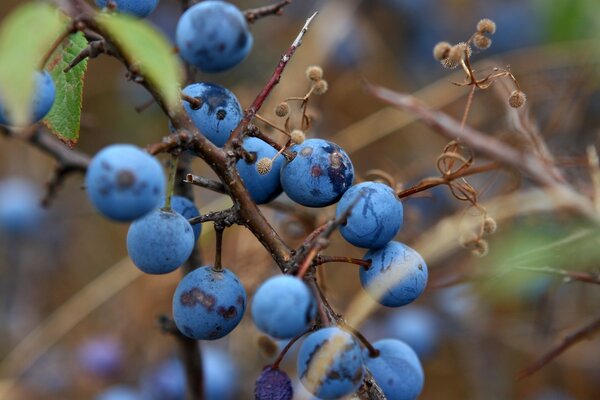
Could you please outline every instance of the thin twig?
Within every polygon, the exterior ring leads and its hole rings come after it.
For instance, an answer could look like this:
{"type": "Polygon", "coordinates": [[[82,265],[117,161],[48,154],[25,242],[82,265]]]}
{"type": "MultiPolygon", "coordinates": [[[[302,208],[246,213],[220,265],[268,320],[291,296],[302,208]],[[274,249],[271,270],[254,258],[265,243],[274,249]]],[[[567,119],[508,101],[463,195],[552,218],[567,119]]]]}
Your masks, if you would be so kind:
{"type": "Polygon", "coordinates": [[[293,0],[283,0],[275,4],[270,5],[247,10],[244,11],[244,15],[248,23],[254,23],[259,19],[266,16],[273,15],[282,15],[284,7],[290,4],[293,0]]]}
{"type": "Polygon", "coordinates": [[[326,263],[337,262],[348,263],[358,265],[364,268],[364,269],[368,269],[371,265],[372,261],[371,260],[367,260],[348,257],[342,256],[336,256],[318,255],[315,261],[315,265],[321,265],[326,263]]]}
{"type": "Polygon", "coordinates": [[[224,194],[228,193],[226,186],[219,182],[204,177],[191,174],[187,174],[185,179],[183,182],[205,188],[218,193],[224,194]]]}
{"type": "Polygon", "coordinates": [[[517,379],[521,380],[528,377],[542,368],[561,354],[568,349],[579,342],[592,336],[596,331],[600,329],[600,316],[590,323],[583,326],[567,336],[556,346],[546,353],[536,361],[521,371],[517,375],[517,379]]]}

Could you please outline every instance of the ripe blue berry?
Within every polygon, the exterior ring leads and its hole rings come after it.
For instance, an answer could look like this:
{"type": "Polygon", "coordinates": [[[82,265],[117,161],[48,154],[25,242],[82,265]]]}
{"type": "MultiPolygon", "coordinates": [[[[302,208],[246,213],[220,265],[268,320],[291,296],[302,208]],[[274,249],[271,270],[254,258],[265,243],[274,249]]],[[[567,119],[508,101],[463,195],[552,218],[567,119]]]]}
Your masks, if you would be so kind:
{"type": "Polygon", "coordinates": [[[164,197],[165,179],[162,167],[158,161],[147,153],[135,146],[127,144],[114,144],[103,149],[93,158],[88,168],[85,180],[88,195],[93,205],[105,216],[117,221],[131,221],[144,215],[158,207],[164,197]]]}
{"type": "Polygon", "coordinates": [[[195,238],[190,224],[182,215],[171,210],[156,209],[147,215],[133,222],[128,230],[127,239],[127,250],[132,261],[143,272],[151,274],[164,274],[174,271],[188,259],[193,249],[195,242],[195,238]]]}
{"type": "MultiPolygon", "coordinates": [[[[45,117],[52,107],[54,103],[56,94],[55,84],[50,74],[44,70],[44,71],[35,73],[34,89],[32,95],[33,97],[30,111],[31,115],[29,122],[34,123],[45,117]]],[[[12,125],[12,118],[5,109],[0,100],[0,125],[12,125]]],[[[0,99],[2,96],[0,92],[0,99]]]]}
{"type": "MultiPolygon", "coordinates": [[[[112,0],[116,6],[116,11],[125,13],[139,17],[143,18],[147,16],[153,12],[157,5],[159,0],[112,0]]],[[[96,0],[97,6],[103,8],[107,6],[109,0],[96,0]]]]}
{"type": "Polygon", "coordinates": [[[11,234],[20,234],[31,233],[40,227],[40,221],[44,213],[40,203],[41,198],[39,190],[30,181],[20,178],[10,178],[0,182],[0,229],[11,234]]]}
{"type": "Polygon", "coordinates": [[[179,358],[171,358],[161,362],[150,370],[143,374],[140,383],[140,391],[144,400],[181,400],[185,398],[186,390],[186,384],[185,367],[179,358]]]}
{"type": "Polygon", "coordinates": [[[183,59],[197,67],[204,72],[220,72],[231,68],[241,62],[248,54],[253,44],[253,38],[249,30],[244,14],[235,6],[225,1],[203,1],[191,7],[181,16],[176,29],[176,43],[183,59]]]}
{"type": "Polygon", "coordinates": [[[278,369],[272,369],[271,366],[266,366],[255,383],[255,400],[292,400],[293,396],[293,390],[291,380],[285,372],[278,369]]]}
{"type": "Polygon", "coordinates": [[[360,268],[360,280],[363,287],[373,298],[381,304],[390,307],[399,307],[410,303],[420,296],[426,285],[428,277],[427,266],[421,256],[413,249],[399,242],[393,241],[381,248],[368,250],[363,259],[373,261],[369,269],[360,268]]]}
{"type": "Polygon", "coordinates": [[[189,96],[197,99],[200,103],[200,107],[196,109],[187,101],[183,101],[184,107],[193,122],[200,131],[203,134],[215,145],[221,147],[225,144],[231,133],[241,121],[243,114],[242,109],[235,95],[227,89],[221,86],[210,83],[196,83],[189,85],[183,89],[183,93],[189,96]]]}
{"type": "Polygon", "coordinates": [[[352,184],[354,177],[354,168],[348,155],[336,144],[320,139],[309,139],[300,144],[292,147],[291,151],[296,152],[296,157],[284,165],[281,171],[281,183],[284,191],[291,199],[300,204],[310,207],[323,207],[337,202],[344,193],[352,184]]]}
{"type": "Polygon", "coordinates": [[[392,189],[385,184],[374,182],[365,182],[353,186],[344,193],[337,206],[336,217],[340,217],[350,206],[354,205],[345,225],[340,227],[341,234],[348,242],[358,247],[374,249],[381,247],[393,239],[402,226],[403,216],[403,206],[392,189]]]}
{"type": "Polygon", "coordinates": [[[77,355],[78,363],[86,371],[98,376],[104,377],[108,377],[118,372],[122,365],[124,350],[120,342],[114,337],[96,337],[86,341],[78,348],[77,355]]]}
{"type": "Polygon", "coordinates": [[[401,341],[392,339],[386,339],[373,343],[373,346],[380,352],[379,356],[371,358],[365,349],[365,364],[389,400],[416,400],[423,388],[424,380],[424,373],[420,362],[416,354],[408,345],[401,341]]]}
{"type": "Polygon", "coordinates": [[[239,159],[236,166],[241,177],[252,198],[256,204],[262,204],[267,203],[276,198],[282,191],[280,180],[280,172],[284,162],[284,157],[280,154],[273,162],[270,171],[265,174],[260,174],[257,168],[257,162],[264,158],[272,159],[277,152],[274,148],[262,140],[254,137],[246,137],[243,142],[243,148],[248,152],[255,156],[253,162],[249,163],[243,159],[239,159]]]}
{"type": "Polygon", "coordinates": [[[439,326],[437,316],[426,308],[414,304],[409,307],[396,311],[387,318],[383,330],[386,335],[402,341],[409,345],[417,354],[421,358],[428,357],[434,353],[439,343],[439,326]]]}
{"type": "Polygon", "coordinates": [[[216,270],[210,266],[203,266],[189,273],[180,281],[173,298],[173,317],[177,327],[182,333],[191,338],[201,340],[211,340],[221,338],[233,330],[241,321],[246,305],[246,292],[235,274],[228,269],[216,270]]]}
{"type": "Polygon", "coordinates": [[[254,296],[251,308],[252,316],[257,328],[275,338],[282,339],[291,339],[308,329],[316,314],[316,303],[313,295],[308,287],[300,279],[290,276],[280,275],[269,279],[260,286],[254,296]]]}
{"type": "Polygon", "coordinates": [[[363,359],[360,347],[355,340],[352,335],[336,327],[329,327],[318,330],[307,337],[299,350],[297,364],[297,370],[302,383],[309,392],[323,399],[337,399],[352,393],[360,386],[363,378],[363,359]]]}
{"type": "MultiPolygon", "coordinates": [[[[185,218],[189,220],[200,215],[199,210],[193,202],[187,198],[182,196],[173,195],[171,198],[171,206],[173,210],[180,214],[185,218]]],[[[196,242],[200,236],[202,224],[192,224],[192,228],[196,242]]]]}

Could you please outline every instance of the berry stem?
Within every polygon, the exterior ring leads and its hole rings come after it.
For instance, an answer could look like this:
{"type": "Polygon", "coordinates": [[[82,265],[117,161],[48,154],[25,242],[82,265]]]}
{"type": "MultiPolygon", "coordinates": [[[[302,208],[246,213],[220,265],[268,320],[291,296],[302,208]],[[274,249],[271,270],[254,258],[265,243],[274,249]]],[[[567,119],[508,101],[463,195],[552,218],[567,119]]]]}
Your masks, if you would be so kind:
{"type": "Polygon", "coordinates": [[[380,351],[373,346],[366,338],[363,334],[354,328],[350,326],[346,323],[344,322],[339,323],[346,329],[350,331],[356,338],[358,338],[361,343],[367,348],[369,352],[369,356],[372,358],[376,358],[380,355],[380,351]]]}
{"type": "Polygon", "coordinates": [[[169,165],[170,167],[170,172],[166,190],[166,196],[165,200],[164,209],[169,210],[171,209],[171,199],[173,195],[175,183],[175,180],[177,172],[177,167],[179,156],[180,155],[172,153],[169,165]]]}
{"type": "Polygon", "coordinates": [[[358,265],[362,267],[367,271],[371,265],[372,261],[371,260],[367,260],[348,257],[342,256],[332,256],[318,255],[315,261],[315,265],[321,265],[326,263],[337,262],[341,262],[353,264],[358,265]]]}
{"type": "Polygon", "coordinates": [[[258,114],[256,114],[255,117],[256,118],[269,126],[274,129],[284,134],[289,137],[290,135],[288,132],[269,121],[258,114]]]}
{"type": "Polygon", "coordinates": [[[316,325],[315,325],[298,335],[291,339],[290,340],[283,349],[280,353],[277,358],[273,363],[271,367],[271,369],[275,370],[279,368],[280,363],[282,362],[284,358],[287,353],[296,342],[305,335],[315,330],[316,329],[316,325]]]}
{"type": "Polygon", "coordinates": [[[215,224],[214,226],[216,237],[216,245],[215,260],[213,269],[217,271],[222,271],[221,257],[222,253],[222,245],[224,228],[222,226],[215,224]]]}

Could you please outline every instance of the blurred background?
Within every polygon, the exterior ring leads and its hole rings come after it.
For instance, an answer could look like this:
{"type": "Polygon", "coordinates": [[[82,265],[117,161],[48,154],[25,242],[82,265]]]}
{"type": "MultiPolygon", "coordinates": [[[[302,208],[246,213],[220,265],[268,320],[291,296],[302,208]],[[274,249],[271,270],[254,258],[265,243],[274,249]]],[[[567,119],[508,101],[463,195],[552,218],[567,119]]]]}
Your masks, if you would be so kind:
{"type": "MultiPolygon", "coordinates": [[[[315,119],[307,136],[333,140],[348,152],[360,177],[373,168],[386,171],[405,187],[437,173],[436,160],[448,142],[407,114],[392,109],[363,91],[363,80],[412,94],[460,120],[469,89],[450,84],[464,79],[460,72],[444,70],[432,56],[432,47],[442,39],[454,43],[469,39],[481,17],[493,18],[498,27],[490,49],[473,55],[476,70],[509,66],[527,95],[529,123],[540,131],[570,181],[586,194],[591,190],[585,148],[600,144],[600,4],[595,0],[294,0],[282,16],[265,18],[251,25],[255,47],[243,64],[225,73],[197,77],[228,87],[248,107],[309,15],[319,9],[319,15],[260,115],[279,124],[273,107],[285,98],[304,95],[310,86],[303,73],[308,65],[322,65],[330,89],[324,96],[311,98],[308,111],[315,119]]],[[[600,344],[593,337],[573,347],[534,375],[518,382],[516,374],[570,334],[597,317],[600,291],[596,284],[573,281],[543,268],[600,274],[598,263],[600,236],[584,222],[558,211],[532,213],[514,208],[513,217],[500,220],[497,233],[489,237],[489,255],[479,258],[459,246],[464,221],[478,216],[444,186],[404,199],[405,223],[397,239],[422,251],[441,242],[455,243],[440,256],[425,259],[430,269],[428,289],[416,302],[398,310],[376,306],[360,328],[371,341],[390,336],[406,340],[419,353],[426,373],[422,399],[600,399],[600,344]],[[438,229],[443,221],[454,221],[453,229],[438,229]]],[[[13,399],[92,399],[120,384],[148,399],[183,399],[185,381],[175,339],[158,328],[157,315],[170,314],[172,294],[181,276],[180,270],[164,276],[142,275],[128,260],[124,242],[128,226],[107,221],[95,212],[82,189],[82,176],[70,176],[48,208],[36,216],[35,229],[16,233],[5,228],[0,237],[0,398],[13,399]]],[[[167,120],[155,104],[141,113],[134,110],[151,98],[142,88],[126,80],[124,68],[115,60],[102,56],[90,61],[85,84],[81,137],[76,149],[91,155],[110,143],[127,142],[145,146],[169,133],[167,120]]],[[[253,384],[263,367],[273,361],[282,344],[270,342],[257,331],[247,313],[240,326],[224,339],[202,344],[212,399],[252,399],[253,384]]],[[[519,146],[528,146],[506,101],[512,87],[508,81],[476,93],[468,119],[470,125],[519,146]]],[[[256,239],[242,228],[226,229],[224,264],[240,276],[250,297],[259,283],[279,271],[256,239]]],[[[31,184],[32,196],[41,197],[55,163],[51,158],[22,142],[0,137],[0,177],[3,185],[17,177],[31,184]]],[[[360,289],[357,265],[327,264],[322,276],[327,296],[336,310],[343,314],[360,289]]],[[[468,178],[483,205],[497,200],[531,189],[532,183],[513,172],[500,170],[468,178]]],[[[290,245],[299,245],[310,227],[299,218],[263,206],[263,212],[290,245]]],[[[162,0],[149,21],[171,39],[181,10],[180,1],[162,0]]],[[[201,213],[226,208],[229,201],[204,189],[193,189],[201,213]]],[[[325,254],[362,257],[363,252],[346,244],[337,232],[325,254]]],[[[214,250],[212,229],[208,225],[199,244],[205,263],[213,262],[214,250]]],[[[318,225],[332,216],[336,207],[306,210],[318,225]]],[[[26,202],[12,196],[18,191],[0,185],[0,201],[26,202]]],[[[0,5],[2,19],[23,1],[3,0],[0,5]]],[[[282,366],[296,383],[293,349],[282,366]]],[[[214,177],[199,158],[191,164],[195,174],[214,177]]],[[[267,0],[233,1],[242,9],[271,4],[267,0]]]]}

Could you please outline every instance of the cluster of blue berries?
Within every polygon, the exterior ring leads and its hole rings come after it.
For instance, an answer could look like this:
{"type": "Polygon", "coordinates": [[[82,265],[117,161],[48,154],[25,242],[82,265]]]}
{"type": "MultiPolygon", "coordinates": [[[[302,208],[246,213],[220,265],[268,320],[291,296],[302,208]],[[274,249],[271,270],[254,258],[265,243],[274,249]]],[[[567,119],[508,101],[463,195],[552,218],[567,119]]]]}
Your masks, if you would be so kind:
{"type": "MultiPolygon", "coordinates": [[[[386,306],[397,307],[411,303],[424,291],[428,276],[426,264],[417,252],[404,244],[393,241],[403,223],[403,207],[394,190],[385,184],[373,181],[354,184],[354,168],[348,154],[335,143],[316,138],[305,140],[304,133],[291,132],[288,145],[278,151],[268,143],[256,137],[245,137],[242,146],[246,155],[236,163],[237,170],[254,202],[258,204],[268,203],[284,192],[294,202],[307,207],[325,207],[337,203],[336,217],[344,222],[340,228],[341,235],[352,245],[368,250],[364,257],[371,265],[360,270],[360,283],[375,300],[386,306]]],[[[251,305],[252,317],[258,329],[276,339],[293,339],[313,330],[304,341],[298,354],[297,367],[300,380],[310,393],[324,399],[338,399],[353,393],[363,381],[365,368],[369,369],[389,399],[416,399],[423,387],[423,371],[417,355],[406,343],[386,338],[365,351],[353,334],[341,326],[329,326],[314,331],[318,300],[300,277],[284,275],[268,279],[256,290],[251,305]]],[[[91,201],[102,214],[116,221],[133,221],[127,236],[127,250],[134,264],[146,273],[163,274],[175,270],[189,258],[199,234],[200,225],[191,226],[187,219],[200,214],[192,203],[176,196],[162,208],[165,198],[165,178],[159,161],[135,146],[119,144],[102,149],[92,160],[86,178],[86,186],[91,201]]],[[[173,320],[182,334],[196,340],[214,340],[225,336],[239,324],[246,309],[247,295],[243,285],[233,272],[219,265],[206,265],[189,272],[178,284],[173,297],[173,320]]],[[[176,40],[181,58],[205,72],[219,72],[234,67],[247,56],[253,42],[243,12],[225,1],[203,1],[189,8],[178,21],[176,40]]],[[[199,81],[183,89],[183,106],[199,131],[218,147],[223,147],[244,116],[242,108],[232,91],[213,83],[199,81]]],[[[276,367],[267,367],[257,380],[256,399],[292,399],[292,386],[287,375],[276,367]]],[[[116,10],[144,17],[156,6],[156,1],[132,1],[118,0],[111,3],[116,10]]],[[[306,72],[313,85],[311,92],[324,93],[327,88],[320,69],[313,69],[306,72]]],[[[290,110],[275,110],[279,116],[285,116],[290,110]]],[[[99,6],[106,6],[105,1],[97,0],[99,6]]]]}

